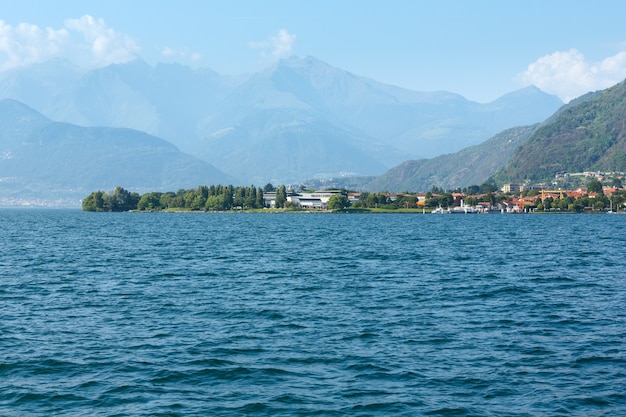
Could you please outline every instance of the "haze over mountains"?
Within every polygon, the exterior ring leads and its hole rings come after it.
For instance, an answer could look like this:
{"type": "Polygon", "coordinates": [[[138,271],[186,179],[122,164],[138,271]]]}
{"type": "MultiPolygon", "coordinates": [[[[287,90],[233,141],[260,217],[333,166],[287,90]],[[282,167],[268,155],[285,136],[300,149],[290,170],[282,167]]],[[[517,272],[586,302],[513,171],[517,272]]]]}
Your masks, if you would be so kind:
{"type": "MultiPolygon", "coordinates": [[[[540,122],[555,112],[563,104],[558,98],[531,87],[508,94],[493,102],[484,104],[468,101],[459,95],[447,92],[416,92],[380,83],[331,66],[312,57],[293,57],[281,61],[241,82],[206,69],[197,70],[174,64],[159,64],[153,67],[140,60],[93,70],[84,74],[65,61],[53,61],[0,74],[0,98],[13,98],[33,108],[52,120],[82,126],[119,127],[135,129],[167,140],[180,150],[207,163],[204,184],[221,176],[239,184],[289,183],[341,175],[379,175],[404,161],[437,156],[479,144],[505,129],[540,122]],[[211,166],[216,167],[224,173],[218,174],[211,166]]],[[[124,146],[124,140],[119,140],[117,149],[124,146]]],[[[135,184],[118,184],[130,188],[135,184]]],[[[0,114],[6,124],[6,114],[0,114]]]]}
{"type": "Polygon", "coordinates": [[[97,189],[110,190],[121,184],[131,184],[134,191],[173,190],[194,186],[209,180],[219,183],[228,183],[234,180],[203,161],[181,152],[171,143],[143,132],[126,128],[86,127],[51,121],[41,114],[19,102],[9,99],[0,100],[0,205],[18,205],[22,202],[32,202],[52,201],[59,205],[77,205],[81,198],[97,189]]]}

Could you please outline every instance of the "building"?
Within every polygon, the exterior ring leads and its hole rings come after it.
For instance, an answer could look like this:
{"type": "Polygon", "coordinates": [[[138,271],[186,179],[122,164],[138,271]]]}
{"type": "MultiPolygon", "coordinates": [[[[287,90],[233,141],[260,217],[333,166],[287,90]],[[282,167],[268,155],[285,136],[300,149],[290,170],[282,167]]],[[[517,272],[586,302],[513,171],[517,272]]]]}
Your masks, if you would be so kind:
{"type": "Polygon", "coordinates": [[[334,195],[342,194],[341,190],[328,190],[324,191],[321,191],[309,193],[295,193],[291,195],[286,199],[292,203],[294,207],[299,207],[303,208],[312,209],[322,210],[327,209],[328,204],[328,200],[334,195]]]}
{"type": "MultiPolygon", "coordinates": [[[[322,210],[327,209],[327,203],[331,196],[343,193],[339,190],[327,190],[325,191],[320,191],[309,193],[303,193],[287,192],[286,197],[286,201],[295,207],[310,209],[322,210]]],[[[263,196],[265,207],[272,208],[276,208],[276,192],[264,192],[263,196]]]]}
{"type": "Polygon", "coordinates": [[[520,188],[519,184],[514,183],[510,183],[508,184],[504,184],[501,189],[502,192],[505,193],[518,193],[520,192],[520,188]]]}

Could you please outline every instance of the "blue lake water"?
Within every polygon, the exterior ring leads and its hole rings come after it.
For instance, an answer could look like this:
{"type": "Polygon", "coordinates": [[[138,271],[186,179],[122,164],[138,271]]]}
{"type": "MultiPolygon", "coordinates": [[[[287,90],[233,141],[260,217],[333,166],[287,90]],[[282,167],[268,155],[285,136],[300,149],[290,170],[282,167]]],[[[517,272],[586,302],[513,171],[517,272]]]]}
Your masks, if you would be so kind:
{"type": "Polygon", "coordinates": [[[231,416],[244,415],[299,416],[626,416],[626,215],[476,215],[472,216],[295,214],[88,213],[75,210],[6,210],[0,211],[0,416],[231,416]]]}

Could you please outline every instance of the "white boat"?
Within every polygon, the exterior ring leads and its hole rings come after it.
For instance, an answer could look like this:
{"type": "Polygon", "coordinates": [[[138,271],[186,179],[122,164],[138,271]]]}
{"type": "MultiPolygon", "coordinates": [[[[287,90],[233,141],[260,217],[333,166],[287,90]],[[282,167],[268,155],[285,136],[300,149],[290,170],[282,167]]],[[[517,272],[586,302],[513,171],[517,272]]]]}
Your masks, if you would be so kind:
{"type": "Polygon", "coordinates": [[[448,214],[452,212],[448,209],[443,209],[440,205],[439,207],[433,210],[432,210],[431,214],[448,214]]]}
{"type": "Polygon", "coordinates": [[[476,214],[480,212],[476,209],[472,207],[468,206],[461,206],[457,207],[454,207],[451,212],[453,214],[476,214]]]}
{"type": "Polygon", "coordinates": [[[460,206],[452,208],[451,213],[454,214],[476,214],[480,211],[470,206],[465,205],[464,201],[462,199],[461,202],[460,206]]]}

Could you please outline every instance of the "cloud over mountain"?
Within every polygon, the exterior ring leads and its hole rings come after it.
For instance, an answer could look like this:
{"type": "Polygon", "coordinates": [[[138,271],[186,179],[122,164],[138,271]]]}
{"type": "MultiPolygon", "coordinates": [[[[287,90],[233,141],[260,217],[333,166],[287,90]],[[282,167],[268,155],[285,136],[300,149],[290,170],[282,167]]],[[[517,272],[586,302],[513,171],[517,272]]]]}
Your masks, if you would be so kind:
{"type": "Polygon", "coordinates": [[[588,92],[604,89],[616,84],[626,77],[626,51],[621,51],[598,62],[589,62],[581,52],[576,49],[571,49],[567,51],[558,51],[542,57],[530,64],[524,72],[520,74],[521,80],[535,85],[546,92],[556,94],[566,102],[588,92]]]}
{"type": "Polygon", "coordinates": [[[249,46],[253,48],[261,49],[261,53],[263,58],[271,57],[273,59],[280,59],[289,56],[292,52],[296,37],[295,35],[291,34],[285,29],[280,29],[277,33],[269,38],[269,40],[258,42],[250,42],[249,46]]]}
{"type": "Polygon", "coordinates": [[[0,19],[0,69],[5,70],[42,62],[55,58],[64,58],[84,67],[98,67],[118,63],[123,63],[135,59],[140,50],[139,43],[134,39],[107,26],[103,19],[97,19],[89,15],[85,15],[77,19],[66,19],[62,28],[57,29],[49,27],[44,28],[28,23],[21,23],[16,26],[11,26],[0,19]]]}

